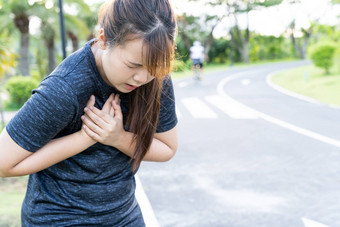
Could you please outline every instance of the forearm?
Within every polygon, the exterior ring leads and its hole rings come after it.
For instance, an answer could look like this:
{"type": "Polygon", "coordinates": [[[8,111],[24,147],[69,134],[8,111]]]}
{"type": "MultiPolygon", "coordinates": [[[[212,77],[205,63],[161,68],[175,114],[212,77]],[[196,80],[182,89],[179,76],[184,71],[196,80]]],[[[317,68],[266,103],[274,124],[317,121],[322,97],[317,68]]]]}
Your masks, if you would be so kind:
{"type": "MultiPolygon", "coordinates": [[[[177,150],[170,147],[166,144],[158,139],[154,138],[153,139],[149,149],[144,157],[143,161],[147,161],[162,162],[167,161],[173,157],[176,151],[177,150]]],[[[130,157],[133,157],[134,152],[135,148],[136,145],[134,140],[133,139],[133,133],[129,132],[125,132],[121,140],[120,138],[120,143],[115,147],[118,149],[122,152],[130,157]]]]}
{"type": "Polygon", "coordinates": [[[19,176],[31,174],[40,171],[49,167],[53,165],[77,154],[91,146],[95,143],[94,141],[79,131],[78,132],[59,138],[53,140],[46,144],[46,145],[23,160],[10,169],[8,173],[11,176],[19,176]]]}

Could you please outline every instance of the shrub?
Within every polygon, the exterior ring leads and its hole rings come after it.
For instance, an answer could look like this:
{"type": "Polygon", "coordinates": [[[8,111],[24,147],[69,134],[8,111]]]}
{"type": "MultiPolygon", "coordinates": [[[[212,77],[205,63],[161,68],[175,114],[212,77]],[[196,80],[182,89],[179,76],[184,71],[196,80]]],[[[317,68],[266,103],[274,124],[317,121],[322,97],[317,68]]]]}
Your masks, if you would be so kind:
{"type": "Polygon", "coordinates": [[[37,88],[39,84],[39,82],[34,79],[30,78],[32,77],[15,76],[15,77],[10,78],[6,83],[5,87],[9,94],[10,98],[10,102],[16,106],[21,107],[30,97],[33,89],[37,88]]]}
{"type": "Polygon", "coordinates": [[[312,60],[314,65],[316,66],[324,69],[326,74],[329,74],[329,69],[331,68],[334,63],[334,57],[336,50],[337,49],[335,44],[331,42],[323,42],[311,47],[310,52],[310,56],[312,60]]]}
{"type": "Polygon", "coordinates": [[[188,69],[190,69],[190,66],[183,61],[181,60],[176,59],[176,61],[175,59],[172,63],[172,71],[175,72],[182,72],[188,69]]]}

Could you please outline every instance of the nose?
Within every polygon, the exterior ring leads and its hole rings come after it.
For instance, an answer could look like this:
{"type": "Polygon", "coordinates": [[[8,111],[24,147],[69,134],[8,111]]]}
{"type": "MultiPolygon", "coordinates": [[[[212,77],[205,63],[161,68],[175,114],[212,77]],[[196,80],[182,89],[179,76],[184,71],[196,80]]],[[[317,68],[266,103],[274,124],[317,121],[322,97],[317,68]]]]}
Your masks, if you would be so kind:
{"type": "Polygon", "coordinates": [[[143,70],[138,71],[134,76],[135,77],[133,77],[135,81],[139,84],[143,84],[147,83],[148,79],[149,79],[149,75],[148,71],[143,69],[143,70]]]}

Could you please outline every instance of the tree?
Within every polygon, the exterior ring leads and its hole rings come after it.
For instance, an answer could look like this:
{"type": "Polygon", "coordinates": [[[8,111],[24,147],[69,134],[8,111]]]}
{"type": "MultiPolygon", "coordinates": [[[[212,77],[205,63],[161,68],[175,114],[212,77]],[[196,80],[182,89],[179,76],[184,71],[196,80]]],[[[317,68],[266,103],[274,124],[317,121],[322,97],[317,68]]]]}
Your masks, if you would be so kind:
{"type": "Polygon", "coordinates": [[[310,55],[313,62],[315,66],[319,67],[324,69],[326,74],[329,74],[329,70],[334,63],[334,55],[336,51],[336,46],[334,43],[330,42],[323,42],[315,45],[316,46],[311,47],[310,55]]]}
{"type": "Polygon", "coordinates": [[[295,27],[295,20],[293,20],[289,27],[290,27],[290,35],[294,49],[296,50],[298,54],[301,59],[305,59],[306,58],[306,54],[310,38],[311,38],[312,34],[312,27],[311,25],[308,29],[302,28],[301,28],[299,32],[295,27]],[[303,35],[299,38],[296,37],[296,34],[299,33],[303,35]]]}
{"type": "Polygon", "coordinates": [[[213,33],[216,27],[222,20],[225,16],[215,16],[203,15],[199,17],[188,15],[184,13],[184,14],[177,17],[178,29],[178,33],[181,38],[181,42],[183,42],[183,46],[186,50],[186,55],[189,55],[189,50],[191,46],[195,40],[201,41],[201,42],[205,48],[205,57],[208,61],[210,59],[208,54],[213,43],[214,39],[213,33]]]}
{"type": "Polygon", "coordinates": [[[7,72],[8,72],[16,66],[16,60],[18,56],[12,51],[7,47],[10,46],[7,39],[8,35],[7,32],[2,32],[0,35],[0,79],[4,77],[7,72]]]}
{"type": "Polygon", "coordinates": [[[14,15],[13,20],[14,23],[16,27],[19,31],[20,33],[20,56],[19,67],[21,74],[26,76],[30,74],[29,67],[29,18],[31,14],[32,16],[32,6],[28,4],[28,2],[27,1],[19,0],[4,0],[4,5],[8,5],[10,12],[14,15]]]}
{"type": "Polygon", "coordinates": [[[86,23],[81,19],[77,16],[69,15],[70,14],[65,14],[65,24],[67,37],[71,40],[72,44],[72,50],[73,52],[79,49],[79,40],[84,40],[88,38],[89,36],[89,30],[86,23]]]}
{"type": "MultiPolygon", "coordinates": [[[[39,7],[41,9],[34,14],[41,19],[41,36],[44,41],[46,47],[48,52],[48,68],[47,72],[48,74],[53,71],[56,66],[55,40],[59,33],[59,17],[58,12],[59,10],[56,4],[48,6],[45,4],[49,1],[44,0],[38,2],[36,6],[37,8],[39,7]]],[[[79,46],[79,39],[85,39],[88,34],[88,29],[85,23],[80,19],[75,16],[71,15],[67,13],[64,13],[65,25],[66,29],[66,33],[71,40],[72,41],[73,51],[77,50],[79,46]]],[[[75,8],[79,9],[87,15],[91,14],[88,6],[81,0],[72,1],[68,0],[69,1],[65,1],[65,5],[68,5],[69,7],[76,6],[75,8]]]]}
{"type": "Polygon", "coordinates": [[[219,7],[224,6],[226,9],[226,16],[233,22],[234,26],[230,30],[230,34],[232,38],[232,43],[238,50],[241,54],[242,58],[244,62],[249,62],[249,43],[250,39],[249,22],[249,12],[254,10],[258,10],[265,7],[270,7],[276,5],[281,4],[282,0],[251,0],[253,1],[245,0],[215,0],[209,4],[219,7]],[[238,17],[244,13],[246,17],[246,28],[242,32],[238,21],[238,17]]]}
{"type": "MultiPolygon", "coordinates": [[[[96,13],[92,11],[88,5],[82,0],[65,0],[65,5],[74,8],[78,10],[76,14],[72,15],[66,12],[65,13],[65,28],[67,37],[71,40],[73,52],[79,48],[79,40],[83,40],[88,39],[92,37],[93,30],[96,24],[96,13]]],[[[92,7],[96,10],[99,9],[99,5],[96,4],[92,7]]]]}

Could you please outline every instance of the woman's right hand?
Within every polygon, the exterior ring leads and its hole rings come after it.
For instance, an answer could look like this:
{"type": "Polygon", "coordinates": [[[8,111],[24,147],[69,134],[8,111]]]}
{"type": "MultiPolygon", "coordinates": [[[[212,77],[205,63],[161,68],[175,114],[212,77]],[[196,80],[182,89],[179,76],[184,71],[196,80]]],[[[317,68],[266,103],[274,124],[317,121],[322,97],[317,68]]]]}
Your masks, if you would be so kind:
{"type": "Polygon", "coordinates": [[[114,95],[112,94],[105,103],[101,111],[94,106],[90,106],[85,109],[85,114],[82,118],[83,122],[83,130],[93,139],[103,144],[115,147],[119,146],[119,144],[124,138],[126,134],[123,125],[123,117],[122,112],[120,106],[120,100],[118,94],[114,95]]]}

